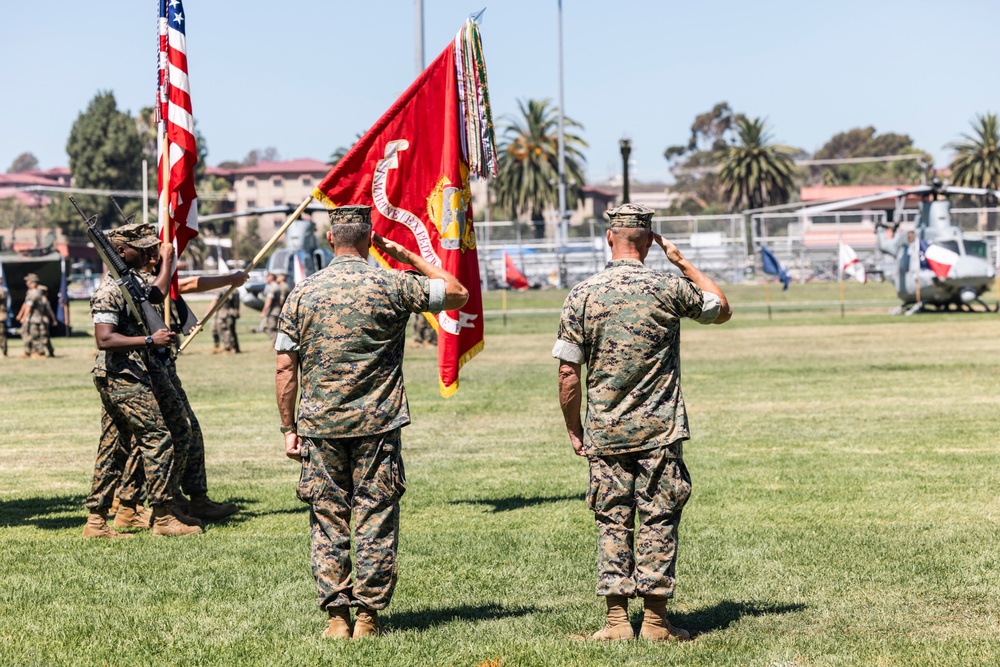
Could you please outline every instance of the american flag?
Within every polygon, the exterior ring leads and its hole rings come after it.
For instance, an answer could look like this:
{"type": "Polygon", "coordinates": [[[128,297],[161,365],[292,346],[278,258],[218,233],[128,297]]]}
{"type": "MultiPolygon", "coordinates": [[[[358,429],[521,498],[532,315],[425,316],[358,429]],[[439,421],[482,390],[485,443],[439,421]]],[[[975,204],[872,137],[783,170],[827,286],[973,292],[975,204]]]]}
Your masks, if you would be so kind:
{"type": "MultiPolygon", "coordinates": [[[[198,211],[195,187],[195,166],[198,156],[195,140],[186,51],[186,18],[181,0],[159,0],[158,27],[158,69],[157,118],[159,122],[158,143],[158,170],[159,208],[161,215],[165,205],[169,204],[170,238],[175,244],[177,258],[183,252],[189,240],[198,234],[198,211]],[[167,179],[164,154],[165,147],[169,156],[170,172],[167,179]],[[169,181],[167,191],[163,187],[169,181]]],[[[177,297],[176,266],[171,295],[177,297]]],[[[160,237],[164,239],[165,229],[161,222],[160,237]]]]}

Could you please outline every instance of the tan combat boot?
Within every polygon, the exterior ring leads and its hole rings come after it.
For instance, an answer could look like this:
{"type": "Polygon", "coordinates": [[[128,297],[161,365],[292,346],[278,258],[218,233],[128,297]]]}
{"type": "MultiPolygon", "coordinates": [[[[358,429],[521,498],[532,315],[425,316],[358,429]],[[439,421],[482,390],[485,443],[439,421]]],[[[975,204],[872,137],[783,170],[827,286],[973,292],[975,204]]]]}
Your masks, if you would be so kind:
{"type": "Polygon", "coordinates": [[[664,642],[675,641],[688,641],[691,637],[688,631],[671,625],[667,618],[666,608],[667,598],[656,596],[644,596],[644,616],[640,634],[642,638],[652,641],[664,642]]]}
{"type": "Polygon", "coordinates": [[[603,641],[612,641],[634,639],[635,635],[628,616],[628,598],[624,596],[610,595],[606,597],[607,611],[607,618],[606,625],[592,636],[592,639],[603,641]]]}
{"type": "Polygon", "coordinates": [[[152,526],[152,534],[155,536],[169,536],[171,537],[193,535],[202,533],[200,526],[194,526],[181,522],[175,514],[171,506],[166,504],[153,505],[152,510],[153,521],[152,526]]]}
{"type": "Polygon", "coordinates": [[[322,634],[322,638],[343,639],[351,639],[352,635],[352,631],[350,625],[350,607],[346,605],[328,608],[329,618],[328,625],[322,634]]]}
{"type": "Polygon", "coordinates": [[[212,521],[222,519],[235,513],[239,510],[238,506],[232,503],[220,503],[213,501],[206,495],[201,495],[197,496],[192,496],[187,511],[188,515],[194,518],[212,521]]]}
{"type": "Polygon", "coordinates": [[[91,511],[89,515],[83,531],[83,537],[88,539],[97,538],[130,538],[132,535],[117,532],[107,525],[106,520],[106,511],[91,511]]]}
{"type": "Polygon", "coordinates": [[[150,529],[152,521],[152,511],[140,505],[132,505],[123,503],[119,505],[113,524],[115,528],[133,528],[150,529]]]}
{"type": "Polygon", "coordinates": [[[355,624],[352,637],[355,639],[371,636],[377,636],[382,634],[382,629],[379,623],[377,611],[363,607],[359,607],[356,614],[355,620],[355,624]]]}

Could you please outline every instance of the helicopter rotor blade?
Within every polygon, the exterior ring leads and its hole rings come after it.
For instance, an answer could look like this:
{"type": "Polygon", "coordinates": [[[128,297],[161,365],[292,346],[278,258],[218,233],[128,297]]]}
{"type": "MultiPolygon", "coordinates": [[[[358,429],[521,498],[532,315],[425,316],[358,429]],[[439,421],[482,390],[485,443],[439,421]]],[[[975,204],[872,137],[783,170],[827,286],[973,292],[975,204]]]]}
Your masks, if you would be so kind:
{"type": "Polygon", "coordinates": [[[888,190],[875,194],[838,201],[800,209],[798,213],[808,215],[823,213],[838,210],[872,202],[889,199],[894,199],[911,195],[922,195],[933,191],[932,186],[917,186],[912,188],[888,190]]]}

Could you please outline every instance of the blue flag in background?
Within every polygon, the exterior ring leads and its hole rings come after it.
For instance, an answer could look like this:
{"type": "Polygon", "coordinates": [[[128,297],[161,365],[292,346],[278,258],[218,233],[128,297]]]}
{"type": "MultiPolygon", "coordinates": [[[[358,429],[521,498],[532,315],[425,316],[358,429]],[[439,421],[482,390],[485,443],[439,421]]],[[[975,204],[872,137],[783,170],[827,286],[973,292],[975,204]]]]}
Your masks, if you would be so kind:
{"type": "Polygon", "coordinates": [[[760,251],[765,274],[773,275],[777,276],[779,281],[783,283],[783,290],[787,290],[790,283],[790,279],[786,271],[770,250],[764,246],[760,246],[760,251]]]}

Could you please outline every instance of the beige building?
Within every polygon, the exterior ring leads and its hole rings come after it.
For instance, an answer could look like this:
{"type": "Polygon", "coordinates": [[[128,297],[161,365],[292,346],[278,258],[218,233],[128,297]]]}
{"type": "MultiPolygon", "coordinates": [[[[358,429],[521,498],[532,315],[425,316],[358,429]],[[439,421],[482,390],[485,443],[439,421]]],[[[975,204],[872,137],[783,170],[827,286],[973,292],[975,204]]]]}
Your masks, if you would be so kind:
{"type": "MultiPolygon", "coordinates": [[[[296,208],[306,197],[311,195],[314,189],[331,168],[328,164],[313,159],[298,159],[289,161],[263,162],[254,165],[229,169],[217,168],[207,168],[207,175],[226,178],[233,186],[228,198],[229,206],[236,212],[256,208],[266,208],[289,205],[296,208]]],[[[282,224],[286,217],[285,213],[259,215],[259,232],[262,238],[267,238],[282,224]]],[[[249,218],[237,218],[238,233],[244,233],[249,218]]]]}

